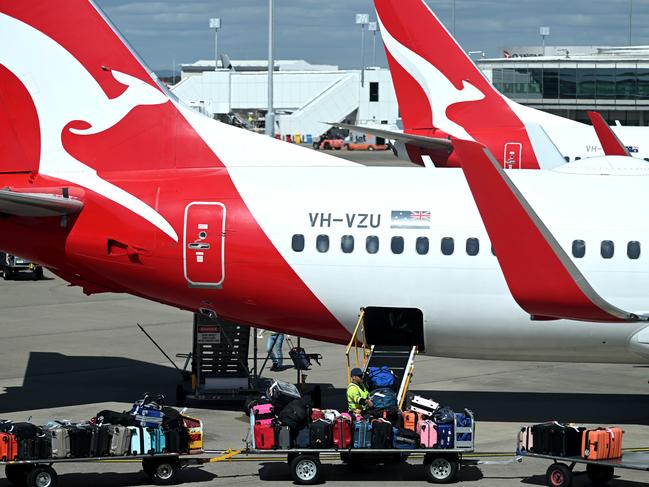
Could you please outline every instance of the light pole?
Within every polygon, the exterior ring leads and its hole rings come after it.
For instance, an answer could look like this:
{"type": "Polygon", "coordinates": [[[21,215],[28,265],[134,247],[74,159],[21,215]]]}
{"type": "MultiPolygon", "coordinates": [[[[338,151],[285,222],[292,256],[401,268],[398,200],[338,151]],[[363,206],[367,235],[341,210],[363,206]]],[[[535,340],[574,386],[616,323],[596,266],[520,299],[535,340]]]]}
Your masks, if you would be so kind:
{"type": "Polygon", "coordinates": [[[275,120],[274,111],[274,86],[273,82],[274,70],[274,9],[273,0],[269,0],[269,16],[268,39],[268,107],[265,122],[265,134],[273,138],[275,134],[274,125],[275,120]]]}
{"type": "Polygon", "coordinates": [[[218,32],[221,27],[221,18],[210,18],[209,25],[210,29],[214,29],[215,33],[215,72],[218,68],[218,32]]]}
{"type": "Polygon", "coordinates": [[[377,22],[369,22],[368,25],[368,31],[372,32],[373,34],[373,61],[372,66],[375,67],[377,66],[376,61],[376,40],[378,28],[377,22]]]}
{"type": "Polygon", "coordinates": [[[369,22],[369,14],[356,14],[356,24],[361,26],[361,30],[362,34],[361,39],[361,86],[364,86],[364,79],[365,63],[364,59],[365,41],[364,42],[365,34],[365,27],[369,22]]]}
{"type": "Polygon", "coordinates": [[[544,57],[546,53],[545,44],[545,38],[550,35],[550,27],[543,26],[541,27],[540,28],[540,35],[542,39],[542,54],[544,57]]]}

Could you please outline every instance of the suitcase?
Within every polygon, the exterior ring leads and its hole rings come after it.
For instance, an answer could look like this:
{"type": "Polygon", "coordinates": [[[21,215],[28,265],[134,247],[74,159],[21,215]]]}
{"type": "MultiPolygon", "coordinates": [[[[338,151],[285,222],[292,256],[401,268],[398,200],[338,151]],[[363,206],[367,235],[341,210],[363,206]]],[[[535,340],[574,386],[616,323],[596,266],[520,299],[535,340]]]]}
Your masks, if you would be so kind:
{"type": "Polygon", "coordinates": [[[256,423],[270,425],[276,417],[274,413],[274,409],[272,404],[266,403],[252,406],[251,410],[251,414],[254,414],[255,421],[256,423]]]}
{"type": "Polygon", "coordinates": [[[402,415],[402,420],[404,429],[419,433],[420,429],[420,425],[424,418],[424,415],[418,412],[412,411],[405,411],[402,415]]]}
{"type": "Polygon", "coordinates": [[[309,448],[310,444],[310,428],[311,427],[307,426],[298,431],[295,440],[295,448],[309,448]]]}
{"type": "Polygon", "coordinates": [[[68,428],[68,432],[70,440],[70,455],[74,458],[82,458],[89,457],[90,455],[92,436],[92,428],[73,426],[68,428]]]}
{"type": "Polygon", "coordinates": [[[622,441],[622,430],[618,428],[599,428],[597,429],[587,429],[582,434],[582,447],[581,456],[586,459],[591,460],[606,460],[622,457],[621,447],[622,441]]]}
{"type": "Polygon", "coordinates": [[[393,428],[393,448],[400,449],[416,449],[419,445],[419,434],[415,432],[408,429],[402,428],[393,428]]]}
{"type": "Polygon", "coordinates": [[[582,434],[585,429],[567,425],[563,425],[557,422],[536,425],[532,427],[532,432],[534,447],[534,453],[565,457],[566,456],[579,456],[582,451],[582,434]]]}
{"type": "Polygon", "coordinates": [[[276,444],[279,450],[288,450],[292,447],[291,434],[290,428],[287,426],[279,426],[276,431],[277,431],[277,435],[276,444]]]}
{"type": "Polygon", "coordinates": [[[326,417],[321,409],[314,408],[311,412],[311,420],[312,422],[317,420],[319,419],[323,419],[326,417]]]}
{"type": "Polygon", "coordinates": [[[316,449],[327,449],[332,447],[332,424],[328,421],[320,419],[312,423],[310,427],[310,447],[316,449]]]}
{"type": "Polygon", "coordinates": [[[437,431],[437,449],[454,449],[454,431],[453,433],[454,425],[452,424],[446,424],[442,425],[436,425],[437,431]]]}
{"type": "Polygon", "coordinates": [[[111,440],[108,455],[115,456],[124,456],[129,454],[131,442],[131,432],[126,426],[108,426],[111,436],[111,440]]]}
{"type": "Polygon", "coordinates": [[[534,452],[534,442],[532,432],[532,428],[533,427],[530,426],[521,428],[520,436],[520,440],[519,447],[520,451],[534,452]]]}
{"type": "MultiPolygon", "coordinates": [[[[179,428],[169,429],[165,431],[166,443],[166,447],[168,452],[173,453],[188,453],[189,437],[187,432],[184,428],[180,427],[179,428]]],[[[254,450],[254,444],[253,447],[254,450]]]]}
{"type": "Polygon", "coordinates": [[[439,403],[436,402],[430,399],[427,399],[421,396],[413,395],[410,399],[409,410],[420,413],[425,416],[431,416],[439,407],[439,403]]]}
{"type": "Polygon", "coordinates": [[[372,433],[371,448],[376,449],[387,449],[392,448],[393,442],[393,427],[390,422],[382,419],[372,420],[372,433]]]}
{"type": "Polygon", "coordinates": [[[272,402],[276,409],[279,410],[295,399],[300,399],[301,395],[297,388],[292,384],[278,380],[274,380],[271,384],[267,391],[267,396],[272,402]]]}
{"type": "Polygon", "coordinates": [[[430,420],[424,420],[419,424],[420,434],[420,446],[423,448],[435,448],[437,445],[437,439],[438,435],[435,423],[430,420]]]}
{"type": "Polygon", "coordinates": [[[103,425],[97,427],[92,430],[92,434],[90,452],[90,457],[101,457],[109,455],[111,443],[111,436],[109,427],[103,425]]]}
{"type": "Polygon", "coordinates": [[[67,458],[71,456],[70,437],[68,428],[58,428],[50,430],[52,446],[52,458],[67,458]]]}
{"type": "Polygon", "coordinates": [[[149,432],[144,428],[139,426],[133,427],[127,427],[130,432],[131,440],[130,450],[133,455],[146,455],[150,453],[152,449],[151,440],[151,436],[149,432]]]}
{"type": "Polygon", "coordinates": [[[352,447],[352,423],[350,418],[349,418],[342,415],[336,419],[333,424],[333,444],[335,448],[342,449],[347,449],[352,447]]]}
{"type": "Polygon", "coordinates": [[[23,461],[28,460],[32,460],[47,459],[51,458],[51,441],[49,434],[38,437],[20,440],[17,440],[18,446],[18,459],[23,461]]]}
{"type": "Polygon", "coordinates": [[[372,426],[370,422],[366,420],[361,419],[354,423],[354,442],[353,447],[356,448],[367,449],[371,448],[372,426]]]}
{"type": "Polygon", "coordinates": [[[306,403],[301,399],[295,399],[281,409],[278,415],[278,419],[281,424],[288,426],[294,431],[298,430],[308,423],[309,417],[309,409],[306,403]]]}
{"type": "Polygon", "coordinates": [[[18,444],[15,436],[11,434],[7,433],[0,433],[0,461],[5,462],[10,461],[14,461],[18,456],[18,444]]]}
{"type": "Polygon", "coordinates": [[[163,409],[164,396],[162,395],[153,396],[148,394],[145,394],[142,400],[135,402],[132,407],[130,413],[134,418],[137,425],[146,428],[153,428],[161,426],[164,414],[163,409]]]}
{"type": "Polygon", "coordinates": [[[301,347],[294,347],[290,339],[286,339],[291,347],[292,347],[289,351],[289,356],[293,362],[294,366],[297,370],[310,370],[312,364],[311,363],[309,358],[306,353],[305,349],[301,347]]]}
{"type": "Polygon", "coordinates": [[[254,428],[255,448],[261,450],[271,450],[275,448],[275,429],[272,425],[262,424],[255,424],[254,428]]]}
{"type": "Polygon", "coordinates": [[[464,413],[455,413],[454,418],[454,432],[455,436],[454,447],[459,449],[464,448],[473,448],[473,413],[465,408],[464,413]]]}
{"type": "Polygon", "coordinates": [[[181,415],[183,427],[185,428],[189,437],[189,446],[188,444],[189,454],[202,453],[203,449],[203,424],[201,420],[185,415],[181,415]]]}
{"type": "Polygon", "coordinates": [[[146,434],[150,435],[151,450],[147,453],[157,454],[166,452],[166,438],[164,432],[161,428],[146,428],[146,434]]]}

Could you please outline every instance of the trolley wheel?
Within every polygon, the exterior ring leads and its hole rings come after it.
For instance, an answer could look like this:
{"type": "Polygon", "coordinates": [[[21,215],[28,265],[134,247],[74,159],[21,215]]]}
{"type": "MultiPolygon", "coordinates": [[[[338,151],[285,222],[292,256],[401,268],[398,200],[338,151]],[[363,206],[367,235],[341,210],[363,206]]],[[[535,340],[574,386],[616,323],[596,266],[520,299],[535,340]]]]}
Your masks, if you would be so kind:
{"type": "Polygon", "coordinates": [[[566,465],[559,463],[554,463],[547,469],[546,476],[546,482],[549,487],[569,487],[572,485],[573,477],[573,473],[571,469],[566,465]]]}
{"type": "Polygon", "coordinates": [[[148,474],[155,485],[173,485],[177,483],[180,466],[176,460],[170,459],[163,459],[159,460],[143,460],[143,470],[148,474]]]}
{"type": "Polygon", "coordinates": [[[614,475],[614,467],[599,465],[592,464],[588,464],[586,468],[586,472],[588,477],[594,485],[599,486],[604,486],[613,479],[614,475]]]}
{"type": "Polygon", "coordinates": [[[312,485],[320,482],[321,474],[321,463],[317,455],[303,455],[301,454],[294,457],[290,462],[290,468],[292,477],[295,483],[299,485],[312,485]]]}
{"type": "Polygon", "coordinates": [[[455,480],[459,469],[459,464],[456,456],[452,455],[445,455],[427,454],[424,459],[425,472],[427,481],[433,483],[450,483],[455,480]]]}
{"type": "Polygon", "coordinates": [[[58,475],[52,467],[46,465],[44,466],[39,465],[29,471],[26,477],[26,483],[27,487],[55,487],[58,483],[58,475]]]}
{"type": "Polygon", "coordinates": [[[26,479],[27,475],[33,466],[29,464],[25,465],[15,464],[10,464],[5,466],[5,474],[8,481],[15,486],[22,487],[26,485],[26,479]]]}

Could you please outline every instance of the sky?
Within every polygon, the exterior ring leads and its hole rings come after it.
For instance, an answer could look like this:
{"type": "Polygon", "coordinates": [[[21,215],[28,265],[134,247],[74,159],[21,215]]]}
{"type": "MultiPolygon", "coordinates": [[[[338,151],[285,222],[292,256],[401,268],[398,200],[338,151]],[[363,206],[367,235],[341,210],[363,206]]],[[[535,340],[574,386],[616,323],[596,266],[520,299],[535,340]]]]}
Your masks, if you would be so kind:
{"type": "MultiPolygon", "coordinates": [[[[455,35],[466,51],[483,51],[489,56],[500,56],[505,46],[540,46],[539,26],[548,26],[552,29],[546,45],[628,45],[630,4],[633,4],[633,45],[649,45],[649,0],[426,0],[430,6],[451,31],[453,2],[456,10],[455,35]]],[[[232,59],[265,59],[267,55],[267,30],[268,0],[95,0],[153,70],[169,70],[183,63],[191,63],[199,59],[214,59],[214,33],[208,27],[209,17],[221,17],[223,26],[219,33],[219,52],[227,54],[232,59]]],[[[375,19],[372,0],[275,0],[276,20],[276,59],[304,59],[312,63],[333,64],[345,68],[356,68],[361,66],[361,28],[354,23],[356,13],[368,13],[375,19]]],[[[376,45],[376,65],[387,66],[379,34],[376,45]]],[[[372,65],[373,50],[372,35],[366,36],[366,65],[372,65]]]]}

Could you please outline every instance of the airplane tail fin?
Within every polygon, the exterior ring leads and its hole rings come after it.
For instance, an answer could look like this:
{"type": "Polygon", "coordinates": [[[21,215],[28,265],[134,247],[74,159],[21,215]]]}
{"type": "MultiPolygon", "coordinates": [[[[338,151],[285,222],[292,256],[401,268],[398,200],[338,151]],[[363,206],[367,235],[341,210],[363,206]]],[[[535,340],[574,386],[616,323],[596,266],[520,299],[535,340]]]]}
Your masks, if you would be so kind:
{"type": "Polygon", "coordinates": [[[63,3],[46,0],[0,2],[0,44],[12,47],[0,50],[0,126],[3,136],[0,146],[0,172],[34,172],[54,177],[61,173],[87,173],[106,171],[157,169],[171,168],[190,160],[197,165],[206,159],[214,166],[214,155],[209,153],[198,134],[186,128],[166,88],[144,64],[94,3],[90,0],[67,0],[63,3]]]}
{"type": "Polygon", "coordinates": [[[426,4],[424,0],[374,0],[388,60],[405,128],[409,131],[438,129],[449,135],[468,140],[474,140],[475,130],[487,120],[492,127],[519,127],[523,124],[514,113],[507,102],[495,89],[426,4]]]}

